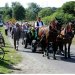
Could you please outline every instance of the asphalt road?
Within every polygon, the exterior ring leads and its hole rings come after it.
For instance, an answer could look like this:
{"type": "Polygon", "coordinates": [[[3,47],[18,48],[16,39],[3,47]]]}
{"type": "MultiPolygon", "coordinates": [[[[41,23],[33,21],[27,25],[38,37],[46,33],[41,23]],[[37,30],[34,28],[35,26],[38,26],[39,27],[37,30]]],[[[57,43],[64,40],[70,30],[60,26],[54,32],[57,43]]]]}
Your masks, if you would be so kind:
{"type": "MultiPolygon", "coordinates": [[[[22,44],[21,46],[21,42],[20,40],[19,49],[18,53],[20,53],[21,54],[23,58],[22,62],[18,64],[14,67],[22,69],[20,70],[13,70],[13,73],[16,74],[58,74],[56,73],[61,74],[74,74],[75,72],[75,45],[72,45],[71,48],[71,59],[67,59],[65,60],[63,56],[59,55],[56,55],[57,60],[53,60],[52,55],[51,53],[51,58],[49,59],[46,58],[48,57],[43,57],[43,54],[36,52],[38,53],[32,53],[29,45],[27,49],[26,50],[22,44]]],[[[10,37],[10,41],[13,46],[13,43],[11,42],[13,42],[11,38],[10,37]]]]}

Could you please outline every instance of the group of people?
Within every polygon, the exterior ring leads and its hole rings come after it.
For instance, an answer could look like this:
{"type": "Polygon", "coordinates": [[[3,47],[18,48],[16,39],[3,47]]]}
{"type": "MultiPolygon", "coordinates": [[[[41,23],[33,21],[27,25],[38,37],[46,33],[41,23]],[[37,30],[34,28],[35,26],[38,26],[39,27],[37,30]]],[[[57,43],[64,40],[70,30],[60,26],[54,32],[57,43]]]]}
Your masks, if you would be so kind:
{"type": "Polygon", "coordinates": [[[12,27],[11,23],[7,22],[4,24],[5,32],[6,37],[9,33],[7,32],[11,32],[12,28],[12,27]]]}
{"type": "MultiPolygon", "coordinates": [[[[11,24],[10,22],[6,22],[4,25],[5,31],[5,35],[8,36],[10,35],[13,39],[14,41],[14,46],[16,50],[16,44],[19,44],[19,40],[20,38],[24,39],[25,35],[25,33],[29,31],[31,27],[31,30],[32,28],[33,27],[29,25],[28,22],[23,23],[25,24],[20,25],[19,23],[15,23],[11,24]]],[[[42,22],[40,17],[39,17],[37,22],[35,24],[35,26],[34,25],[33,28],[35,27],[37,29],[37,34],[40,26],[41,28],[43,26],[43,22],[42,22]]]]}
{"type": "MultiPolygon", "coordinates": [[[[7,36],[9,31],[11,35],[14,40],[14,46],[16,50],[16,44],[19,44],[19,40],[20,38],[24,39],[25,35],[25,33],[26,33],[33,28],[34,29],[35,29],[36,34],[35,32],[36,36],[37,37],[38,37],[38,33],[40,28],[44,26],[45,26],[43,22],[43,20],[42,22],[40,17],[37,18],[37,23],[36,21],[34,26],[29,25],[28,22],[23,23],[25,24],[19,25],[19,23],[11,24],[8,22],[6,22],[4,26],[5,28],[5,33],[7,36]]],[[[53,20],[50,24],[50,29],[57,29],[57,25],[58,21],[57,20],[53,20]]],[[[71,34],[72,30],[71,23],[69,23],[69,25],[65,28],[67,28],[65,32],[69,34],[71,34]]],[[[66,29],[62,27],[60,30],[62,31],[61,34],[62,35],[64,35],[64,30],[66,29]]],[[[33,34],[33,33],[32,32],[32,34],[33,34]]]]}

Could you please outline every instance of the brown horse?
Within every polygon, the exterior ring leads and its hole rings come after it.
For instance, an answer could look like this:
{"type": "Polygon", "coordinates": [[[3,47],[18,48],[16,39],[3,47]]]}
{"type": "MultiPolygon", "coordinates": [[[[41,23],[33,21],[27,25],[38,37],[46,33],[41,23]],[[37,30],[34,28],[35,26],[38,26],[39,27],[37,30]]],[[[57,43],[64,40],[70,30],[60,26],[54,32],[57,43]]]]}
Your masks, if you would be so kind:
{"type": "Polygon", "coordinates": [[[66,59],[67,57],[70,58],[70,49],[72,42],[72,38],[73,40],[74,34],[72,28],[72,24],[69,24],[66,26],[67,27],[62,30],[61,31],[59,37],[60,38],[61,38],[60,42],[59,42],[61,46],[60,49],[61,50],[63,51],[63,45],[65,47],[64,54],[66,59]],[[68,44],[68,48],[67,46],[68,44]],[[60,43],[61,42],[63,43],[60,43]],[[68,53],[68,54],[67,55],[67,53],[68,53]]]}
{"type": "Polygon", "coordinates": [[[51,26],[49,26],[49,32],[47,38],[48,42],[46,43],[48,44],[47,51],[47,55],[49,59],[49,52],[50,50],[49,51],[50,47],[52,47],[53,53],[53,59],[56,59],[55,55],[57,50],[57,39],[58,33],[57,29],[51,26]]]}
{"type": "MultiPolygon", "coordinates": [[[[55,21],[53,20],[50,25],[50,26],[43,27],[39,29],[39,35],[40,37],[42,33],[43,36],[43,32],[46,37],[46,40],[44,41],[43,48],[44,46],[45,48],[44,48],[43,53],[47,53],[47,57],[49,60],[50,56],[49,58],[49,53],[50,49],[49,51],[50,47],[52,47],[53,55],[53,59],[56,59],[55,55],[57,50],[57,41],[56,40],[58,35],[58,31],[57,30],[55,21]],[[46,47],[47,47],[47,50],[45,50],[46,47]]],[[[42,37],[41,39],[43,39],[42,37]]],[[[43,56],[44,56],[44,55],[43,54],[43,56]]]]}
{"type": "MultiPolygon", "coordinates": [[[[37,45],[41,45],[42,51],[45,51],[46,45],[46,35],[48,31],[48,27],[46,26],[42,26],[44,27],[40,27],[38,32],[38,36],[37,39],[33,39],[32,44],[32,52],[35,52],[37,47],[39,46],[37,45]]],[[[36,32],[35,30],[34,34],[36,32]]]]}

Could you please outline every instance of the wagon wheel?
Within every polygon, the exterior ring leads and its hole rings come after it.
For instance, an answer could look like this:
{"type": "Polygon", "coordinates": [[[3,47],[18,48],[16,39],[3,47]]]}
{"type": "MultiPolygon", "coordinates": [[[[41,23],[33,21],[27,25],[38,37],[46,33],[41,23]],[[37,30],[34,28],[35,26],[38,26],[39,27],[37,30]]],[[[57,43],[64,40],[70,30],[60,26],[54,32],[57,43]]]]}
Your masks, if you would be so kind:
{"type": "Polygon", "coordinates": [[[25,48],[27,48],[27,38],[24,39],[25,48]]]}
{"type": "Polygon", "coordinates": [[[4,57],[5,53],[3,48],[1,46],[0,49],[0,60],[4,59],[4,57]]]}
{"type": "Polygon", "coordinates": [[[36,40],[33,40],[31,46],[32,46],[31,49],[32,47],[32,52],[36,52],[36,48],[37,48],[36,44],[36,40]]]}
{"type": "Polygon", "coordinates": [[[36,52],[36,47],[33,47],[32,45],[32,52],[36,52]]]}

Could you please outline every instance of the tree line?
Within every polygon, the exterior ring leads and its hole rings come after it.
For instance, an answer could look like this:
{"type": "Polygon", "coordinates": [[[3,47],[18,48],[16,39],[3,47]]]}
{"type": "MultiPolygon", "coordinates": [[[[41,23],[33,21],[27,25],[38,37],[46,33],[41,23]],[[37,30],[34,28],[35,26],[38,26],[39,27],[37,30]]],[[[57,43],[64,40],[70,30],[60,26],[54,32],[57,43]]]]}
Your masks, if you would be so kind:
{"type": "Polygon", "coordinates": [[[54,6],[53,8],[49,7],[43,8],[38,5],[39,4],[34,3],[30,3],[28,4],[28,8],[24,8],[19,2],[12,2],[12,6],[10,8],[7,2],[5,5],[5,7],[1,7],[0,10],[0,14],[2,14],[4,19],[6,20],[9,19],[13,18],[13,17],[17,20],[30,20],[31,21],[36,20],[37,15],[38,16],[43,17],[51,15],[56,9],[54,6]]]}
{"type": "Polygon", "coordinates": [[[22,20],[27,21],[32,21],[36,20],[37,17],[40,16],[44,22],[46,24],[47,24],[52,20],[56,18],[57,19],[62,22],[61,23],[61,24],[66,23],[69,21],[74,20],[75,18],[75,1],[69,1],[71,2],[67,2],[63,4],[60,8],[52,7],[43,7],[45,8],[40,7],[37,3],[30,3],[28,4],[28,8],[24,8],[19,2],[12,2],[12,6],[10,8],[7,2],[5,5],[5,7],[1,7],[0,10],[0,14],[4,15],[3,16],[3,19],[6,21],[12,18],[13,18],[19,21],[19,20],[22,21],[22,20]]]}

